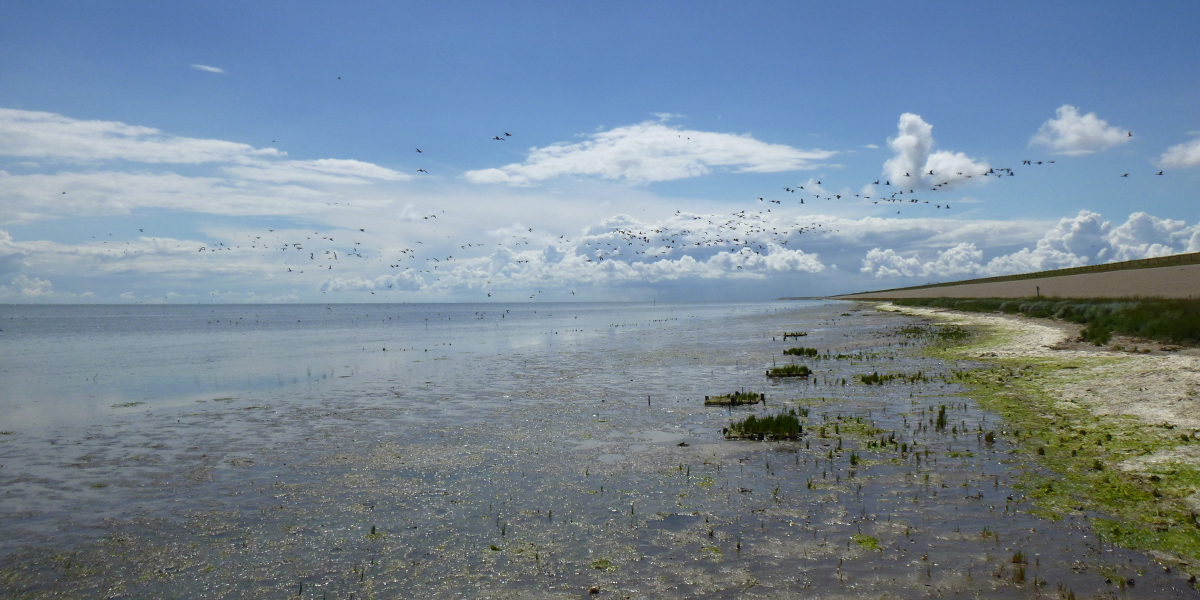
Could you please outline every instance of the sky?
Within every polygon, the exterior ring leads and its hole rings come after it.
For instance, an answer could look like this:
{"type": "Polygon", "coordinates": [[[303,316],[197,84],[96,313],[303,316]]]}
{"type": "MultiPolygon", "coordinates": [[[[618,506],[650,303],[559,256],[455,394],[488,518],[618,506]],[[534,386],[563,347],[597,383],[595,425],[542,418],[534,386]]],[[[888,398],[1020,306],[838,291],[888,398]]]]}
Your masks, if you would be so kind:
{"type": "Polygon", "coordinates": [[[1200,251],[1200,76],[1200,4],[1111,2],[569,3],[15,2],[0,3],[0,303],[429,302],[761,300],[789,296],[817,296],[1200,251]]]}

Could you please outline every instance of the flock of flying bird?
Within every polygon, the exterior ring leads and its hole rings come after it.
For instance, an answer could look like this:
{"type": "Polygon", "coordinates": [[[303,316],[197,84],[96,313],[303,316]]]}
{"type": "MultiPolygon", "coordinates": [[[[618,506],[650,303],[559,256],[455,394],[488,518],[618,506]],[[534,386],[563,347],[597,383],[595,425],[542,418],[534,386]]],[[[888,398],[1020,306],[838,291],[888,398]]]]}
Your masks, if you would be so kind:
{"type": "MultiPolygon", "coordinates": [[[[534,255],[521,252],[553,250],[565,256],[577,253],[585,263],[601,263],[621,258],[632,263],[682,254],[712,255],[726,250],[737,263],[782,249],[802,235],[837,233],[817,222],[805,222],[799,217],[789,220],[771,210],[770,203],[782,208],[786,201],[758,196],[760,209],[742,209],[723,217],[715,215],[697,215],[679,211],[657,226],[623,224],[588,234],[574,246],[564,235],[537,232],[530,228],[509,235],[507,241],[459,243],[460,250],[479,258],[482,248],[505,247],[512,251],[512,263],[530,263],[534,255]]],[[[237,251],[280,251],[298,257],[283,259],[280,269],[286,273],[329,272],[351,260],[367,261],[434,277],[453,271],[458,260],[451,254],[442,255],[442,243],[416,241],[413,248],[394,250],[375,248],[364,252],[361,240],[353,239],[356,232],[349,230],[350,240],[337,244],[333,233],[267,230],[263,235],[246,234],[241,244],[220,242],[198,247],[198,252],[212,254],[237,251]]],[[[852,196],[863,202],[918,206],[930,205],[930,201],[916,197],[918,186],[925,192],[936,193],[973,177],[1011,178],[1017,174],[1012,168],[988,168],[984,171],[938,174],[932,169],[914,178],[908,173],[895,182],[885,178],[882,192],[866,193],[881,184],[878,179],[852,196]]],[[[809,179],[809,190],[800,184],[783,187],[784,193],[801,195],[798,201],[788,199],[787,204],[803,205],[808,194],[815,200],[837,201],[850,200],[850,192],[837,193],[825,192],[820,181],[813,185],[809,179]]],[[[1049,161],[1022,160],[1020,165],[1035,168],[1056,163],[1049,161]]],[[[950,210],[949,202],[934,201],[932,209],[950,210]]],[[[504,141],[513,134],[505,132],[490,139],[504,141]]],[[[420,217],[425,221],[438,218],[436,213],[420,217]]],[[[337,235],[344,239],[348,231],[338,230],[337,235]]],[[[358,228],[356,233],[365,234],[367,228],[358,228]]],[[[416,172],[429,174],[422,166],[416,172]]],[[[491,296],[485,285],[481,290],[491,296]]]]}

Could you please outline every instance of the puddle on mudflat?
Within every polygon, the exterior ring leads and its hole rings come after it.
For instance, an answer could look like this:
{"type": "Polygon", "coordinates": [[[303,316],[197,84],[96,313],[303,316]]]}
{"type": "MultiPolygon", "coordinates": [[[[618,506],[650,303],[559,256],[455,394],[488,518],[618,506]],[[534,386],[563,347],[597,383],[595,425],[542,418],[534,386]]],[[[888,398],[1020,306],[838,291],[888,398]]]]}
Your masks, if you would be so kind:
{"type": "MultiPolygon", "coordinates": [[[[358,598],[381,597],[580,598],[594,584],[603,598],[802,598],[950,596],[995,598],[1056,597],[1195,597],[1185,580],[1142,555],[1098,543],[1083,515],[1054,522],[1029,516],[1030,504],[1008,484],[1026,466],[1000,435],[989,445],[983,433],[1004,428],[941,377],[954,366],[921,357],[890,334],[910,317],[858,313],[844,318],[845,305],[790,306],[771,304],[715,318],[672,321],[670,326],[602,328],[560,346],[448,358],[450,371],[473,365],[472,375],[414,373],[360,367],[356,376],[221,401],[124,415],[58,434],[17,432],[0,447],[6,491],[0,530],[8,540],[0,584],[5,596],[247,597],[358,598]],[[777,442],[724,441],[720,431],[732,421],[795,409],[805,429],[800,440],[777,442]],[[792,345],[858,354],[856,359],[807,361],[816,373],[807,380],[767,380],[763,373],[792,345]],[[704,408],[703,397],[743,388],[766,392],[766,405],[704,408]],[[878,372],[922,376],[866,386],[856,376],[878,372]],[[800,342],[770,339],[784,331],[806,331],[800,342]]],[[[653,323],[661,307],[623,310],[620,323],[653,323]]],[[[561,325],[529,319],[527,327],[550,330],[561,325]]]]}

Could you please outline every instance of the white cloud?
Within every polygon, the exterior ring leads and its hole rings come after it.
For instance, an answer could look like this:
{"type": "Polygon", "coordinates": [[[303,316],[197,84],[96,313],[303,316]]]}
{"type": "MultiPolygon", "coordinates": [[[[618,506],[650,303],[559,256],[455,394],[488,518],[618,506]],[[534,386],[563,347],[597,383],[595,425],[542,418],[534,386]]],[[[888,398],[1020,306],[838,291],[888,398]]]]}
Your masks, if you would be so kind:
{"type": "Polygon", "coordinates": [[[1110,125],[1094,113],[1080,115],[1077,108],[1071,105],[1063,105],[1056,110],[1056,117],[1048,120],[1042,124],[1038,131],[1030,140],[1030,146],[1039,145],[1047,147],[1056,153],[1068,155],[1081,155],[1105,150],[1127,142],[1131,138],[1126,130],[1110,125]]]}
{"type": "Polygon", "coordinates": [[[190,177],[172,173],[133,173],[103,171],[99,172],[66,172],[49,175],[39,174],[15,176],[0,172],[0,222],[17,222],[73,215],[127,214],[139,208],[162,208],[198,213],[234,215],[281,215],[310,213],[328,208],[328,204],[343,198],[328,192],[294,185],[265,185],[213,177],[190,177]]]}
{"type": "Polygon", "coordinates": [[[777,172],[816,168],[815,162],[836,155],[833,151],[797,149],[787,145],[766,143],[745,135],[677,129],[652,120],[638,124],[591,134],[586,141],[571,144],[559,143],[542,148],[532,148],[526,160],[499,168],[468,171],[465,178],[474,183],[500,183],[524,185],[564,175],[585,175],[640,183],[681,179],[707,174],[714,168],[732,168],[737,172],[777,172]]]}
{"type": "Polygon", "coordinates": [[[878,149],[881,147],[875,144],[867,144],[863,146],[865,147],[863,148],[872,149],[878,149]]]}
{"type": "Polygon", "coordinates": [[[226,72],[224,69],[216,67],[206,65],[198,64],[191,64],[192,68],[203,71],[213,73],[221,74],[225,74],[226,72]]]}
{"type": "Polygon", "coordinates": [[[70,162],[90,162],[106,160],[124,160],[145,163],[164,163],[195,164],[217,162],[232,162],[253,158],[284,156],[278,150],[271,148],[255,148],[246,144],[218,140],[169,136],[154,128],[129,125],[117,121],[78,120],[52,113],[0,108],[0,155],[39,158],[70,162]]]}
{"type": "Polygon", "coordinates": [[[1173,146],[1163,153],[1159,162],[1161,166],[1171,168],[1180,168],[1200,166],[1200,137],[1190,141],[1173,146]]]}
{"type": "Polygon", "coordinates": [[[1187,226],[1183,221],[1156,218],[1143,212],[1132,213],[1126,223],[1112,229],[1108,236],[1108,241],[1113,249],[1112,259],[1120,261],[1169,255],[1185,250],[1196,232],[1200,232],[1200,228],[1187,226]]]}
{"type": "Polygon", "coordinates": [[[139,208],[163,208],[198,213],[233,215],[299,215],[354,204],[361,207],[380,202],[381,194],[352,193],[349,187],[409,180],[412,176],[379,165],[351,159],[286,160],[282,152],[228,141],[170,136],[152,128],[107,121],[82,121],[50,113],[0,109],[0,155],[39,157],[53,162],[82,163],[85,168],[15,175],[0,169],[0,222],[21,222],[72,215],[124,214],[139,208]],[[189,175],[163,171],[165,164],[210,165],[189,167],[189,175]],[[93,163],[104,161],[106,170],[94,170],[93,163]]]}
{"type": "Polygon", "coordinates": [[[13,277],[10,285],[20,293],[24,298],[34,298],[48,295],[52,293],[52,286],[50,281],[36,278],[32,278],[22,274],[13,277]]]}
{"type": "Polygon", "coordinates": [[[1183,221],[1162,219],[1140,212],[1132,214],[1123,225],[1114,227],[1099,214],[1084,209],[1075,217],[1061,219],[1056,225],[1045,232],[1032,248],[1026,247],[1011,253],[998,255],[985,262],[983,253],[973,243],[961,242],[945,251],[938,251],[933,260],[921,260],[919,250],[895,250],[876,247],[866,253],[860,271],[879,277],[913,277],[992,276],[1071,267],[1168,255],[1200,249],[1200,224],[1188,227],[1183,221]]]}
{"type": "Polygon", "coordinates": [[[923,262],[915,257],[905,257],[892,249],[872,248],[863,259],[860,271],[872,274],[876,277],[927,277],[931,276],[942,277],[976,274],[980,268],[979,262],[983,257],[983,253],[972,243],[963,242],[951,248],[937,253],[937,257],[933,261],[923,262]]]}
{"type": "Polygon", "coordinates": [[[412,179],[410,175],[365,162],[345,159],[320,159],[304,161],[280,161],[276,162],[256,161],[244,164],[222,167],[225,172],[238,178],[276,183],[351,184],[368,184],[373,180],[394,181],[402,181],[412,179]]]}
{"type": "Polygon", "coordinates": [[[934,152],[934,141],[932,135],[932,127],[918,115],[904,112],[899,119],[897,136],[888,140],[889,145],[896,154],[885,162],[882,170],[887,183],[904,188],[914,188],[925,185],[933,185],[946,190],[971,180],[982,183],[987,181],[986,173],[991,169],[987,162],[973,159],[964,154],[942,150],[934,152]]]}

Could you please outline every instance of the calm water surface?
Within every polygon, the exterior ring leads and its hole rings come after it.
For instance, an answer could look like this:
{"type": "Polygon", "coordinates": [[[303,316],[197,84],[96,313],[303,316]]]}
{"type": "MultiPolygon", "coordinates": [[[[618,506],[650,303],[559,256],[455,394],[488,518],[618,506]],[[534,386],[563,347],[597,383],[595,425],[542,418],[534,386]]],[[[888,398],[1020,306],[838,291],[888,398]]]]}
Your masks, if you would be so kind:
{"type": "Polygon", "coordinates": [[[1067,597],[1195,597],[1186,583],[1145,556],[1097,543],[1084,517],[1053,521],[1034,518],[1012,482],[1028,465],[1012,452],[997,418],[980,410],[943,376],[958,367],[919,356],[925,338],[900,335],[915,319],[845,303],[778,302],[751,304],[619,304],[0,307],[0,597],[248,598],[581,598],[595,585],[601,598],[1067,597]],[[720,433],[731,421],[785,410],[801,414],[806,436],[793,442],[726,441],[720,433]],[[845,356],[805,361],[817,374],[808,380],[767,380],[764,369],[794,361],[781,351],[796,345],[845,356]],[[739,389],[766,393],[766,406],[705,409],[703,398],[739,389]],[[874,372],[922,375],[911,383],[864,386],[854,376],[874,372]],[[948,406],[948,429],[931,425],[940,405],[948,406]],[[995,444],[985,443],[979,430],[998,432],[995,444]],[[783,342],[785,330],[809,335],[783,342]]]}

